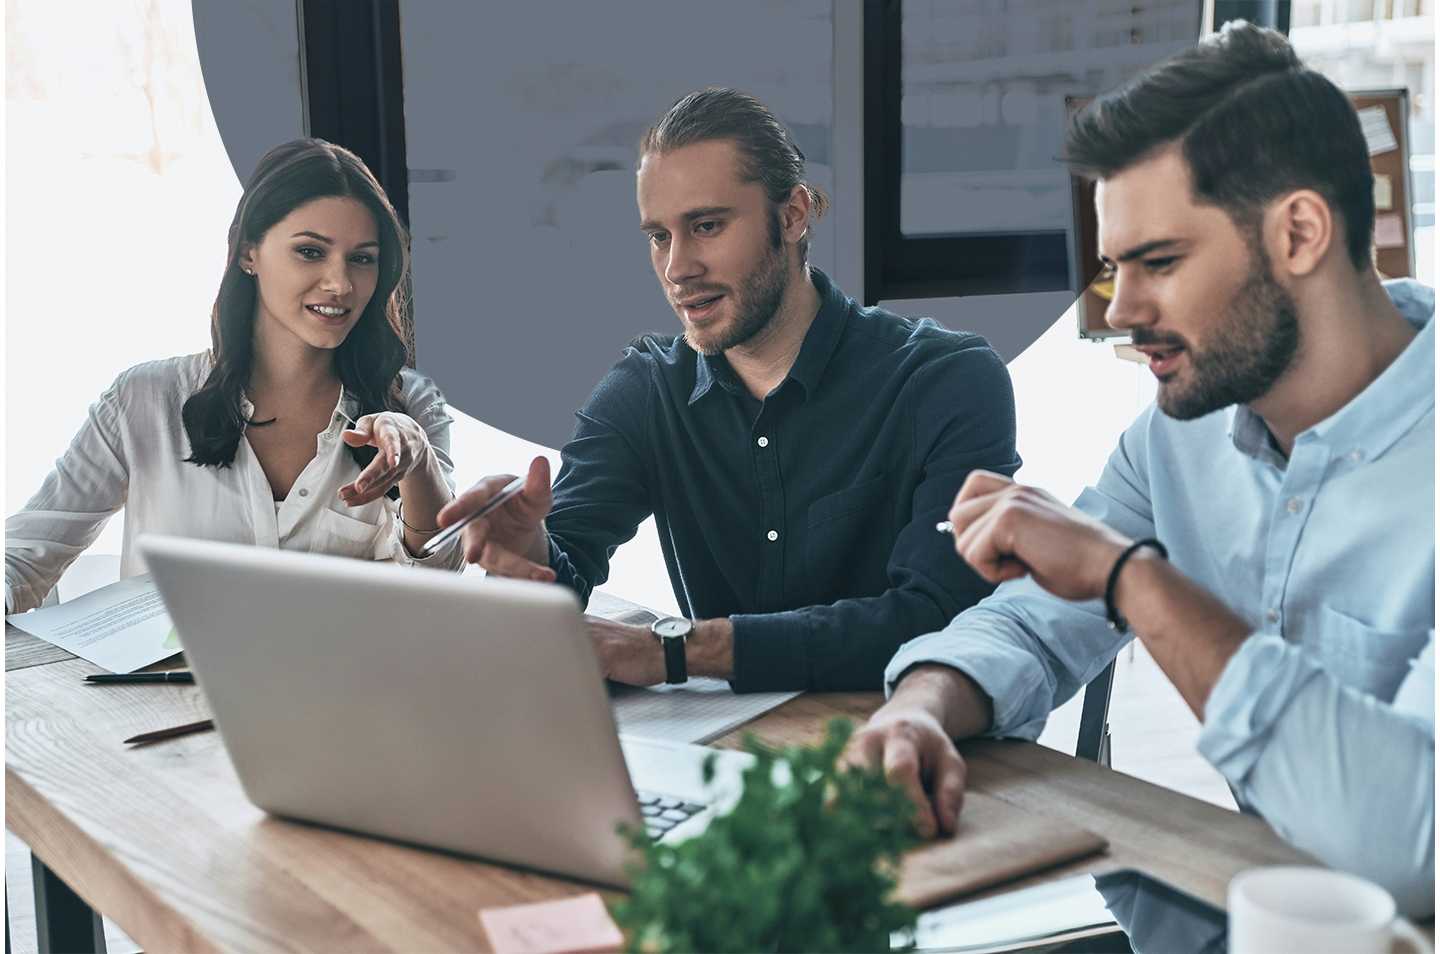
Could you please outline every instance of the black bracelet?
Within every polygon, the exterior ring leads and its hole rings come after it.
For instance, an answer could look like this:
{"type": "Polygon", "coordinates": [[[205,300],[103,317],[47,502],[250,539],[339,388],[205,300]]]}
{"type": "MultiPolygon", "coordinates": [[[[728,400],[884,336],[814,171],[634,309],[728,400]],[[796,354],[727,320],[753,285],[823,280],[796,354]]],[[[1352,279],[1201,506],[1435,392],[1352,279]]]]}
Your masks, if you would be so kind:
{"type": "Polygon", "coordinates": [[[1109,574],[1104,595],[1104,602],[1107,619],[1111,628],[1120,633],[1127,633],[1130,627],[1127,621],[1118,611],[1114,602],[1114,592],[1122,569],[1129,558],[1142,548],[1149,547],[1157,551],[1161,558],[1168,560],[1168,550],[1158,539],[1146,538],[1134,542],[1121,553],[1115,562],[1109,574]]]}

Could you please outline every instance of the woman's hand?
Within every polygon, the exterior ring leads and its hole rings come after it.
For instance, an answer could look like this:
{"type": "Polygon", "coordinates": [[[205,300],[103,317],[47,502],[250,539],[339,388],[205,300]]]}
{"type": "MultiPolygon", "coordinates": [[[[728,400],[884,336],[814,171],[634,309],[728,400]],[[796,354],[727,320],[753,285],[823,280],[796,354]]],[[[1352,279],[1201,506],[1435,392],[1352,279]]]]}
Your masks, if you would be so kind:
{"type": "Polygon", "coordinates": [[[379,452],[354,482],[339,489],[339,496],[348,506],[356,507],[378,499],[416,470],[427,464],[431,454],[430,444],[423,428],[409,416],[394,412],[383,412],[360,417],[353,428],[342,431],[341,438],[351,447],[374,446],[379,452]]]}

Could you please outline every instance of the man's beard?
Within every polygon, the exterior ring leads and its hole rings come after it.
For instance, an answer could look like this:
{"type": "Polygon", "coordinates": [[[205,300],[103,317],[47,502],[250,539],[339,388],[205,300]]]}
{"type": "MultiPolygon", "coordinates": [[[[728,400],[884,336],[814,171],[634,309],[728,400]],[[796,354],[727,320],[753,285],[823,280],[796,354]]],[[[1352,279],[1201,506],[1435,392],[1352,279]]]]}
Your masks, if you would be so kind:
{"type": "Polygon", "coordinates": [[[1191,367],[1190,381],[1183,385],[1178,377],[1160,384],[1156,402],[1165,414],[1178,420],[1190,420],[1232,405],[1248,404],[1264,396],[1292,365],[1299,348],[1299,326],[1294,299],[1271,275],[1269,259],[1262,248],[1254,245],[1249,276],[1227,303],[1225,315],[1210,334],[1203,349],[1189,347],[1181,340],[1146,335],[1147,329],[1137,329],[1131,341],[1137,345],[1185,344],[1191,367]]]}
{"type": "Polygon", "coordinates": [[[713,356],[745,343],[765,329],[776,316],[788,288],[789,276],[784,248],[778,240],[778,230],[772,228],[772,242],[763,258],[734,291],[727,304],[733,309],[733,320],[713,330],[708,337],[703,337],[694,329],[686,328],[684,335],[691,348],[707,356],[713,356]]]}

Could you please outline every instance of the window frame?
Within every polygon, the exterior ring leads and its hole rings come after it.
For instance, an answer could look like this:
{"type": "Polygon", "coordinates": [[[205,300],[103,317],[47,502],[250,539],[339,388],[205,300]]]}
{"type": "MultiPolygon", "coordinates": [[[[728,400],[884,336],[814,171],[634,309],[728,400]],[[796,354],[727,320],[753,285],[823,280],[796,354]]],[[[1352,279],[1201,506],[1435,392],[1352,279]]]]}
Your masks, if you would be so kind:
{"type": "Polygon", "coordinates": [[[344,146],[359,155],[379,180],[404,224],[409,225],[408,184],[404,119],[399,0],[296,0],[300,40],[302,109],[305,133],[344,146]]]}
{"type": "MultiPolygon", "coordinates": [[[[866,225],[863,246],[865,302],[1034,292],[1075,291],[1067,229],[906,237],[901,228],[901,179],[903,174],[902,59],[903,0],[864,0],[863,19],[864,212],[866,225]]],[[[1291,3],[1284,0],[1194,0],[1201,5],[1201,33],[1210,32],[1210,24],[1241,18],[1288,33],[1291,3]]]]}
{"type": "MultiPolygon", "coordinates": [[[[406,154],[399,0],[296,0],[300,55],[300,75],[304,133],[343,146],[359,155],[376,177],[407,230],[410,224],[408,197],[409,173],[406,154]]],[[[413,367],[416,361],[413,296],[409,288],[402,289],[400,318],[408,365],[413,367]]]]}
{"type": "Polygon", "coordinates": [[[1072,290],[1066,229],[906,237],[901,229],[901,178],[903,171],[902,66],[902,29],[903,0],[865,0],[863,13],[864,59],[864,201],[866,228],[864,244],[864,295],[867,305],[889,300],[1072,290]]]}

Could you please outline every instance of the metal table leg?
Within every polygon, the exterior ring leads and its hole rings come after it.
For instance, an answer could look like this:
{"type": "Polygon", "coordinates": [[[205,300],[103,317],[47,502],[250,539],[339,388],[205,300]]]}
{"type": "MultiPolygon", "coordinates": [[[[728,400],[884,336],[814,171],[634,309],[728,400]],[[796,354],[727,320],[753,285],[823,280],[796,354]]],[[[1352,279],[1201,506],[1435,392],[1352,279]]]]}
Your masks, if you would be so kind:
{"type": "Polygon", "coordinates": [[[55,952],[73,952],[77,954],[103,954],[106,950],[102,918],[63,881],[32,853],[32,872],[34,881],[35,913],[38,947],[40,954],[55,952]]]}

